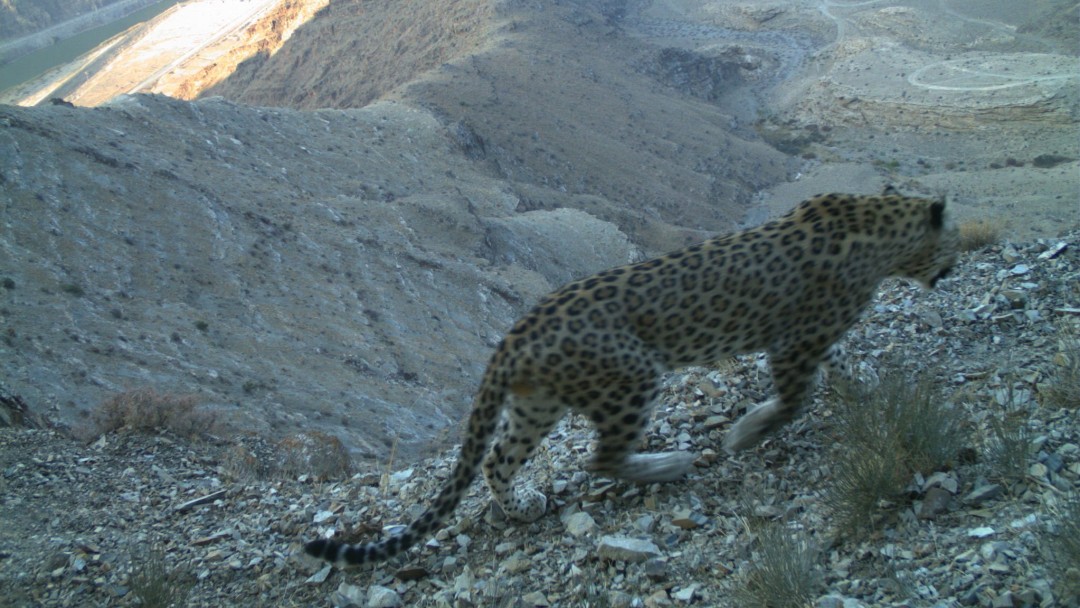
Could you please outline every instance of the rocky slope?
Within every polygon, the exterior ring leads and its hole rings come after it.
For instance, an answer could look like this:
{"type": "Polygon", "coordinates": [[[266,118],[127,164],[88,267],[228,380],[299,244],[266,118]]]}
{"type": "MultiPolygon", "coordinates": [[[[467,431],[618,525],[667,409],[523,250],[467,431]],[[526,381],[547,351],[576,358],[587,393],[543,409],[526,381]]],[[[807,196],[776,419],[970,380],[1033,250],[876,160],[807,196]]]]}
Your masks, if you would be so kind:
{"type": "Polygon", "coordinates": [[[0,314],[4,329],[0,367],[5,387],[59,422],[78,429],[105,398],[120,391],[147,387],[178,394],[194,394],[238,429],[277,437],[298,429],[325,430],[341,436],[360,458],[384,457],[393,444],[406,459],[463,415],[490,350],[515,317],[553,287],[596,268],[631,262],[639,252],[615,226],[582,212],[566,209],[520,213],[521,199],[503,183],[476,172],[455,135],[426,112],[393,103],[377,103],[360,110],[316,112],[241,107],[222,101],[190,103],[139,95],[93,110],[52,106],[29,109],[1,108],[0,219],[0,314]]]}
{"type": "MultiPolygon", "coordinates": [[[[888,180],[911,192],[947,194],[962,217],[990,217],[1014,234],[1053,235],[1080,219],[1080,146],[1076,127],[1075,54],[1058,30],[1035,27],[1043,15],[1071,15],[1065,3],[1047,0],[1031,11],[997,7],[856,4],[577,0],[548,4],[462,0],[442,3],[334,2],[284,38],[319,2],[281,1],[272,17],[247,28],[222,70],[251,51],[257,55],[192,106],[153,98],[128,99],[97,111],[58,107],[2,110],[3,231],[0,273],[14,288],[4,289],[4,382],[35,409],[76,427],[107,396],[138,387],[202,395],[206,405],[242,428],[278,437],[306,427],[339,434],[357,456],[412,458],[463,413],[492,343],[538,295],[569,278],[765,218],[820,190],[876,191],[888,180]],[[287,104],[305,111],[264,109],[224,103],[213,94],[250,104],[287,104]],[[897,78],[891,60],[922,66],[897,78]],[[361,110],[307,110],[364,105],[377,97],[387,100],[361,110]],[[915,37],[906,25],[924,24],[915,37]]],[[[222,74],[215,68],[185,80],[193,94],[222,74]]]]}
{"type": "Polygon", "coordinates": [[[263,452],[256,441],[202,442],[118,431],[78,444],[54,431],[0,429],[0,597],[13,606],[131,605],[156,599],[160,605],[364,606],[635,607],[752,605],[739,593],[755,589],[773,605],[858,608],[868,606],[987,607],[1077,606],[1080,576],[1056,543],[1076,534],[1080,477],[1080,422],[1076,389],[1080,304],[1080,234],[1027,245],[998,244],[964,257],[955,274],[932,293],[891,281],[845,342],[865,373],[929,382],[941,392],[933,411],[957,416],[960,441],[943,465],[901,478],[902,492],[872,506],[868,535],[853,538],[841,525],[830,499],[845,464],[864,456],[849,450],[836,394],[820,390],[810,413],[758,448],[731,458],[717,452],[729,422],[771,390],[760,359],[752,357],[672,376],[646,443],[649,450],[690,449],[702,455],[687,481],[639,487],[584,474],[592,429],[583,419],[567,419],[552,433],[527,470],[528,480],[551,496],[550,513],[531,525],[509,525],[486,513],[488,492],[478,483],[448,528],[393,563],[346,572],[333,571],[298,556],[302,541],[336,530],[362,540],[415,515],[450,471],[452,451],[401,470],[392,462],[351,476],[307,466],[299,472],[273,472],[246,455],[263,452]],[[1071,365],[1071,401],[1051,398],[1071,365]],[[760,567],[786,565],[796,570],[755,579],[760,567]],[[1019,421],[1006,434],[994,432],[1001,420],[1019,421]],[[785,587],[792,579],[807,581],[797,594],[785,587]],[[778,557],[763,538],[786,548],[778,557]]]}

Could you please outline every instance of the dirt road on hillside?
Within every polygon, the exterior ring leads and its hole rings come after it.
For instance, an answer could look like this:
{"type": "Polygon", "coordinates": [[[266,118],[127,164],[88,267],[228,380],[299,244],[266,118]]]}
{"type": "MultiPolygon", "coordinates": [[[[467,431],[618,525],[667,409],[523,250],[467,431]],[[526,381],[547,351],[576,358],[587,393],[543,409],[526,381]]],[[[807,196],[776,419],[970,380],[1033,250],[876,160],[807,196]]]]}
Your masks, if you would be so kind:
{"type": "Polygon", "coordinates": [[[35,82],[24,85],[11,102],[21,105],[33,105],[51,97],[59,97],[81,106],[99,105],[119,95],[141,92],[159,92],[159,86],[166,77],[183,78],[214,62],[237,45],[245,29],[256,23],[279,4],[282,0],[196,0],[175,6],[149,22],[134,27],[69,65],[35,82]]]}

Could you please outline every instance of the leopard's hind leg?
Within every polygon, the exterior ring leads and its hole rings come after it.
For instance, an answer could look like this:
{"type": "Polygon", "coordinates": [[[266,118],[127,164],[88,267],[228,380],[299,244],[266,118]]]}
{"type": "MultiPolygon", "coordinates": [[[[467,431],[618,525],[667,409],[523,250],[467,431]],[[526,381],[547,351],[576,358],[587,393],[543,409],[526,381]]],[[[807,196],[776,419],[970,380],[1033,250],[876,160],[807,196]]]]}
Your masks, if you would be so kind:
{"type": "Polygon", "coordinates": [[[595,472],[634,482],[645,483],[674,481],[685,475],[691,468],[696,455],[686,452],[673,452],[641,454],[637,453],[645,429],[650,420],[651,408],[660,391],[659,379],[654,377],[639,382],[627,381],[614,383],[606,388],[599,400],[589,405],[589,413],[599,432],[597,451],[590,469],[595,472]]]}
{"type": "Polygon", "coordinates": [[[508,414],[501,422],[495,439],[483,463],[483,473],[495,501],[508,517],[525,522],[535,521],[546,512],[546,498],[543,493],[524,484],[515,489],[513,481],[520,468],[526,463],[540,443],[562,417],[567,408],[556,398],[537,395],[515,395],[508,409],[508,414]]]}

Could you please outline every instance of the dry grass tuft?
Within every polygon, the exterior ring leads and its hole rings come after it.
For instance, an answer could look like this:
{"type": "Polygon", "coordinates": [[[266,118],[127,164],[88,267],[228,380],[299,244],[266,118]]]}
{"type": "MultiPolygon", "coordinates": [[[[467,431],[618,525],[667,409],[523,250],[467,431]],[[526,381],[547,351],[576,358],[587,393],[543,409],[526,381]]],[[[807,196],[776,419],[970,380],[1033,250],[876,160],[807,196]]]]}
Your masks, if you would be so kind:
{"type": "Polygon", "coordinates": [[[209,433],[215,427],[216,417],[210,412],[200,409],[198,397],[191,395],[176,395],[158,392],[152,389],[137,389],[116,394],[102,403],[95,416],[97,432],[101,434],[123,429],[148,434],[170,432],[182,437],[197,438],[209,433]]]}
{"type": "Polygon", "coordinates": [[[1005,223],[1000,218],[983,218],[962,223],[959,227],[960,233],[960,245],[962,252],[978,250],[1001,241],[1005,223]]]}

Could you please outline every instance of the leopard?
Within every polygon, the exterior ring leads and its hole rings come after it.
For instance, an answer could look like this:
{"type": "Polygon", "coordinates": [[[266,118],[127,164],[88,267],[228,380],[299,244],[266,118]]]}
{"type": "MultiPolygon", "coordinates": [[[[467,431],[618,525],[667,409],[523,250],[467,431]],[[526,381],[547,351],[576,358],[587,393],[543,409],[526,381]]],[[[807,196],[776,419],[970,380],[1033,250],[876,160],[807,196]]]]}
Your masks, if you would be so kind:
{"type": "Polygon", "coordinates": [[[425,511],[396,534],[365,544],[350,544],[326,537],[306,543],[305,553],[340,566],[355,566],[395,557],[446,524],[481,469],[495,504],[510,519],[532,523],[547,511],[546,495],[530,486],[515,487],[514,477],[567,411],[589,418],[598,435],[590,467],[593,473],[638,483],[673,482],[690,473],[698,456],[688,451],[638,453],[666,373],[692,366],[707,366],[741,353],[766,353],[776,396],[750,409],[731,426],[721,444],[728,454],[749,448],[793,420],[802,410],[820,371],[850,377],[846,354],[838,342],[873,298],[882,280],[891,277],[908,278],[931,290],[958,263],[958,231],[946,209],[946,199],[905,196],[890,185],[880,195],[825,193],[804,200],[785,215],[752,228],[724,235],[651,259],[610,269],[569,283],[545,297],[511,327],[489,360],[468,419],[466,431],[450,476],[425,511]]]}

